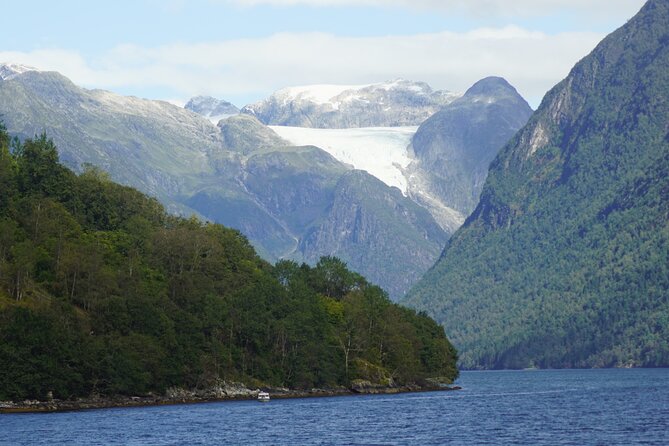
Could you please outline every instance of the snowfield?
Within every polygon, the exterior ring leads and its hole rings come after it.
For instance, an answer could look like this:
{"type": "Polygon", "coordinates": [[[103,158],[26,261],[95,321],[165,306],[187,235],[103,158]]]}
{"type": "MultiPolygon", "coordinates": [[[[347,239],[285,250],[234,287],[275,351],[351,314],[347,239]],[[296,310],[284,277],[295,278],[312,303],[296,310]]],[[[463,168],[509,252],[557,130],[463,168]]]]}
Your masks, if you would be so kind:
{"type": "Polygon", "coordinates": [[[340,129],[324,129],[282,126],[270,126],[279,136],[296,146],[313,145],[326,151],[338,160],[351,165],[357,169],[364,170],[376,177],[388,185],[398,187],[406,196],[407,188],[407,180],[402,171],[413,160],[409,155],[407,148],[418,128],[417,126],[405,127],[383,127],[340,129]]]}
{"type": "Polygon", "coordinates": [[[278,91],[274,94],[277,98],[281,98],[284,105],[290,102],[303,100],[315,103],[320,105],[329,103],[333,103],[333,99],[344,92],[354,90],[354,91],[369,87],[371,85],[338,85],[323,84],[317,85],[290,87],[278,91]]]}

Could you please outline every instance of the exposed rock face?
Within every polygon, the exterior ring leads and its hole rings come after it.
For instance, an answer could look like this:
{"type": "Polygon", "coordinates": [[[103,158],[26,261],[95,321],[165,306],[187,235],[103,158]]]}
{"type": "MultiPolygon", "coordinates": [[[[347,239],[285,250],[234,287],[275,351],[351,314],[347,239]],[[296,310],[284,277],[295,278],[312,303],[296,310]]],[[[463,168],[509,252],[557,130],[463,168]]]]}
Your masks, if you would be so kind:
{"type": "Polygon", "coordinates": [[[418,125],[444,106],[455,99],[460,95],[442,91],[433,91],[426,83],[401,80],[390,82],[361,86],[318,85],[288,88],[278,91],[265,100],[243,107],[241,112],[255,116],[265,124],[303,127],[330,128],[388,127],[418,125]]]}
{"type": "Polygon", "coordinates": [[[669,45],[669,2],[650,0],[636,17],[604,40],[546,95],[538,111],[494,160],[479,203],[461,230],[453,236],[439,261],[409,295],[406,303],[425,310],[443,324],[460,352],[463,366],[493,368],[664,366],[669,365],[669,346],[661,340],[669,339],[669,231],[669,45]]]}
{"type": "Polygon", "coordinates": [[[187,109],[206,117],[215,124],[222,119],[238,114],[240,110],[235,106],[229,102],[208,96],[197,96],[189,100],[183,108],[187,109]]]}
{"type": "Polygon", "coordinates": [[[20,64],[4,63],[0,65],[0,80],[8,80],[28,71],[38,71],[37,69],[32,67],[20,64]]]}

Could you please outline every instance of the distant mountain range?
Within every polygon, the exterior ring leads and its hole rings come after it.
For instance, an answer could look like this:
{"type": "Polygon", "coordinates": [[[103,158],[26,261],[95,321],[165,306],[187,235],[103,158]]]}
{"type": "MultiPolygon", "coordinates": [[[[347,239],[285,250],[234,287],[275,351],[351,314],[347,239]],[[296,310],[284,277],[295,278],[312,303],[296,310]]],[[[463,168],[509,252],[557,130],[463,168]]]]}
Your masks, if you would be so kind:
{"type": "Polygon", "coordinates": [[[431,314],[443,324],[460,353],[464,368],[585,367],[669,366],[669,1],[649,0],[635,18],[603,40],[594,51],[575,66],[566,79],[549,91],[529,122],[493,160],[479,203],[462,228],[451,238],[439,261],[413,289],[404,302],[431,314]]]}
{"type": "MultiPolygon", "coordinates": [[[[398,299],[434,263],[450,234],[463,221],[462,211],[449,208],[433,182],[446,174],[432,174],[425,163],[412,168],[413,178],[423,178],[417,184],[430,186],[409,188],[405,168],[422,162],[405,147],[401,149],[408,159],[396,172],[406,180],[406,188],[399,190],[312,145],[299,146],[287,141],[252,115],[243,113],[212,123],[218,116],[232,114],[237,109],[227,102],[205,97],[193,98],[184,109],[165,102],[120,96],[106,91],[81,89],[60,74],[6,64],[0,66],[0,112],[11,134],[26,138],[45,131],[57,143],[62,160],[77,171],[83,163],[92,163],[109,172],[116,181],[134,186],[159,198],[172,212],[198,215],[241,230],[270,262],[282,258],[311,262],[323,255],[336,255],[398,299]]],[[[475,99],[470,94],[462,97],[433,91],[425,84],[399,81],[365,87],[358,90],[344,89],[336,97],[353,99],[353,91],[358,91],[365,101],[376,98],[388,107],[386,118],[356,124],[416,124],[437,110],[475,99]]],[[[473,113],[462,121],[466,125],[490,118],[473,113]]],[[[490,145],[502,147],[506,134],[493,131],[495,139],[490,145]]],[[[312,94],[300,88],[301,93],[294,95],[300,103],[312,94]]],[[[482,103],[482,111],[494,106],[496,101],[482,103]]],[[[466,145],[457,149],[465,153],[466,145]]]]}
{"type": "Polygon", "coordinates": [[[263,124],[301,127],[324,128],[390,127],[419,125],[433,114],[460,96],[459,94],[442,91],[434,91],[425,83],[399,79],[391,82],[357,86],[327,85],[316,85],[286,88],[278,91],[265,100],[243,107],[241,112],[257,117],[263,124]]]}
{"type": "MultiPolygon", "coordinates": [[[[397,187],[406,196],[428,210],[446,233],[451,234],[463,223],[465,218],[474,208],[487,174],[488,166],[498,151],[527,121],[532,112],[528,104],[506,80],[496,77],[481,79],[464,94],[434,92],[424,83],[397,81],[360,87],[326,85],[288,88],[275,93],[269,99],[242,109],[242,113],[251,113],[250,109],[259,110],[258,115],[270,123],[273,130],[294,145],[311,144],[323,149],[342,162],[367,171],[388,185],[397,187]],[[320,113],[325,109],[332,109],[349,116],[334,123],[332,128],[312,128],[313,118],[307,124],[302,120],[308,108],[310,116],[333,116],[328,112],[320,113]],[[403,124],[420,121],[423,112],[432,111],[438,101],[443,101],[437,111],[417,127],[388,127],[389,118],[399,113],[407,119],[403,124]],[[351,102],[353,98],[363,98],[368,110],[342,106],[351,102]],[[269,110],[280,103],[282,120],[267,118],[280,112],[269,110]],[[375,115],[379,103],[388,105],[387,112],[375,115]],[[372,127],[359,127],[363,117],[372,127]],[[429,97],[433,98],[430,106],[424,105],[429,97]],[[326,108],[313,109],[313,104],[318,104],[326,108]]],[[[318,117],[321,126],[327,122],[318,117]]]]}

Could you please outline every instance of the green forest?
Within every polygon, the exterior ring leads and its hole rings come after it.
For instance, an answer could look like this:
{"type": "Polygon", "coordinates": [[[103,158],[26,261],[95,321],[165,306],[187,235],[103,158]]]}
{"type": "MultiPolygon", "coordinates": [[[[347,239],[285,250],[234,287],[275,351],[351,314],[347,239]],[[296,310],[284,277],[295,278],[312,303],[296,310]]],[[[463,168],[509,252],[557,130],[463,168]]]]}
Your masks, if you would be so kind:
{"type": "Polygon", "coordinates": [[[0,126],[0,400],[43,399],[49,392],[62,399],[94,395],[137,395],[165,391],[168,387],[205,388],[221,380],[237,380],[252,385],[270,385],[297,388],[346,386],[358,378],[384,384],[420,383],[427,377],[438,377],[447,383],[457,378],[456,352],[446,337],[443,328],[427,316],[391,303],[384,291],[350,270],[336,257],[324,257],[313,267],[288,261],[272,265],[260,259],[243,234],[220,225],[169,215],[158,201],[130,188],[115,184],[103,170],[87,165],[79,176],[60,164],[56,146],[44,135],[20,142],[9,137],[4,126],[0,126]]]}

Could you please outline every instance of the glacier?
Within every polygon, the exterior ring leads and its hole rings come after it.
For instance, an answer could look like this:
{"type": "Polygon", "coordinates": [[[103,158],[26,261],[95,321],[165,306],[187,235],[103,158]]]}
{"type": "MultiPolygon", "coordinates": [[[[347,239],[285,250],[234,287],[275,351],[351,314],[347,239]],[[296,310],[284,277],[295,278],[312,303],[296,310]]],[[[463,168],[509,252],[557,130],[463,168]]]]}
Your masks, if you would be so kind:
{"type": "Polygon", "coordinates": [[[406,196],[408,184],[403,171],[413,159],[409,152],[408,147],[419,126],[391,127],[376,127],[341,129],[328,129],[282,126],[270,126],[280,137],[297,146],[313,145],[324,150],[341,162],[351,165],[356,169],[363,170],[376,177],[389,186],[397,187],[406,196]]]}

